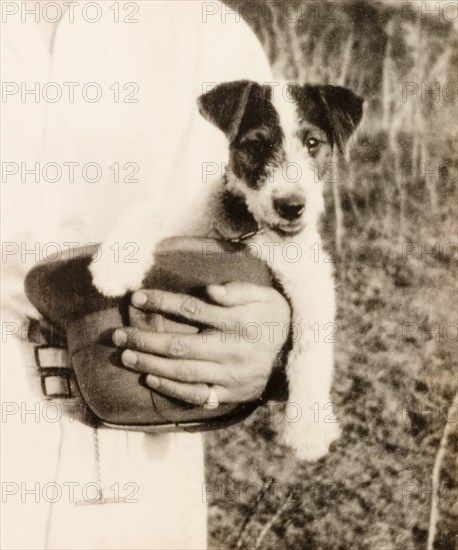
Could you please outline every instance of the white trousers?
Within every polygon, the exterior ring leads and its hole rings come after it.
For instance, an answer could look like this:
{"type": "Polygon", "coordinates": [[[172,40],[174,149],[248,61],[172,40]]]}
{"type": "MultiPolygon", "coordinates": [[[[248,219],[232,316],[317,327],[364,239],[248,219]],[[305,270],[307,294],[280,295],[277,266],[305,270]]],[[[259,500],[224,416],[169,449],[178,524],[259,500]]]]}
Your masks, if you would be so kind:
{"type": "Polygon", "coordinates": [[[10,549],[181,549],[206,547],[206,506],[202,498],[204,477],[202,437],[198,434],[179,433],[155,435],[98,428],[98,450],[94,429],[73,419],[73,407],[65,406],[63,401],[46,401],[40,398],[39,377],[34,369],[33,346],[13,336],[3,346],[2,363],[2,501],[3,514],[2,547],[10,549]],[[95,503],[99,488],[108,502],[104,504],[95,503]]]}

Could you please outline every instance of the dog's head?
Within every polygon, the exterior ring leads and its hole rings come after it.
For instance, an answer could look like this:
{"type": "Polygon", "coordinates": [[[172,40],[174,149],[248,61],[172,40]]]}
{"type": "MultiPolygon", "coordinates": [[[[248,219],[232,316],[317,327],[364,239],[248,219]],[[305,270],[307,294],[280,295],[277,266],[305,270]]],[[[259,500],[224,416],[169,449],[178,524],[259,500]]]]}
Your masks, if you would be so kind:
{"type": "Polygon", "coordinates": [[[281,236],[295,235],[311,224],[315,225],[324,208],[322,183],[327,167],[331,168],[332,150],[335,145],[342,152],[347,141],[361,120],[363,100],[351,91],[342,87],[327,85],[304,85],[283,83],[278,88],[245,80],[220,84],[198,98],[200,113],[224,132],[229,140],[230,155],[226,173],[227,191],[242,199],[259,226],[269,229],[281,236]]]}

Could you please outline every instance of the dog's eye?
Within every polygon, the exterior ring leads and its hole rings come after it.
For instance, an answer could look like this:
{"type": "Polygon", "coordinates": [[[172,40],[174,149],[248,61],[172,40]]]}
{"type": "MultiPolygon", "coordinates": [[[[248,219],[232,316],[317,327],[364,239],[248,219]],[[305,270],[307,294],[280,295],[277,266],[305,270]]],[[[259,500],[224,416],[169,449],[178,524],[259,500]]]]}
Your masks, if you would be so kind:
{"type": "Polygon", "coordinates": [[[305,140],[305,144],[309,152],[311,153],[315,152],[318,148],[320,144],[320,141],[317,139],[313,137],[310,137],[305,140]]]}

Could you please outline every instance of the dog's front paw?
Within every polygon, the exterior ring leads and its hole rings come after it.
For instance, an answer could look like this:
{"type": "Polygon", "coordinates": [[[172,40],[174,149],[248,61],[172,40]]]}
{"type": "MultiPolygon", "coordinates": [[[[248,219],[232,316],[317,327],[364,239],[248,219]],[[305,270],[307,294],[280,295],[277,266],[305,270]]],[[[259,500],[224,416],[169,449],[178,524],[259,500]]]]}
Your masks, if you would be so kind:
{"type": "Polygon", "coordinates": [[[152,263],[152,256],[147,256],[140,258],[136,258],[137,262],[116,262],[113,257],[112,251],[106,250],[102,244],[101,249],[91,263],[89,267],[94,285],[101,294],[108,297],[116,297],[124,295],[126,292],[133,291],[139,288],[146,274],[152,263]]]}
{"type": "Polygon", "coordinates": [[[284,434],[284,439],[285,443],[294,449],[298,458],[312,462],[318,460],[327,454],[331,443],[340,437],[341,433],[338,422],[331,422],[327,423],[321,422],[305,422],[300,419],[296,422],[287,424],[284,434]]]}

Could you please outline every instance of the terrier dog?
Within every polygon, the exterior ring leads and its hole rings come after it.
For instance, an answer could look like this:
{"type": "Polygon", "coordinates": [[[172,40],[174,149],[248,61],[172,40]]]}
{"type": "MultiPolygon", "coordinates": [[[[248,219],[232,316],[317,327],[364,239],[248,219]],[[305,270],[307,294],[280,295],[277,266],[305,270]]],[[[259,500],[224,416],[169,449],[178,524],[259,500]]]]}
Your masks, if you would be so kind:
{"type": "MultiPolygon", "coordinates": [[[[337,420],[317,421],[314,410],[333,412],[330,395],[333,372],[333,347],[323,339],[322,332],[335,321],[335,293],[331,263],[315,258],[314,249],[322,250],[319,229],[319,221],[324,211],[323,182],[332,163],[333,147],[343,151],[350,136],[361,121],[364,101],[350,90],[338,86],[283,83],[279,88],[245,80],[223,83],[198,98],[199,112],[208,120],[224,132],[229,143],[229,161],[223,178],[216,182],[203,200],[201,209],[191,209],[192,220],[187,219],[185,225],[170,212],[151,222],[137,221],[135,232],[121,223],[115,232],[125,240],[127,232],[133,242],[146,243],[145,234],[149,240],[147,245],[140,247],[139,263],[113,265],[110,253],[102,253],[98,261],[91,264],[90,268],[95,286],[106,296],[115,296],[139,288],[145,275],[152,266],[155,245],[165,237],[183,235],[233,238],[240,235],[248,236],[245,241],[261,247],[266,240],[282,245],[275,248],[269,266],[291,305],[293,322],[301,334],[292,344],[286,369],[289,389],[289,400],[298,411],[296,421],[286,422],[285,442],[296,449],[301,458],[316,460],[327,453],[330,443],[340,436],[337,420]],[[290,262],[283,252],[288,242],[300,247],[300,256],[290,262]],[[313,326],[322,331],[317,339],[313,326]]],[[[120,240],[112,236],[108,243],[120,240]]]]}

